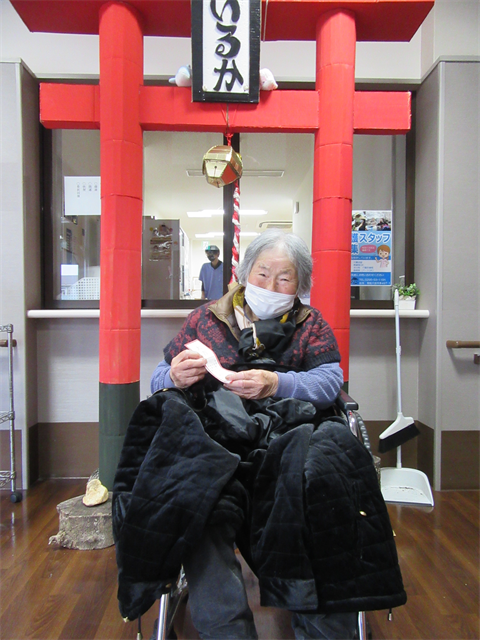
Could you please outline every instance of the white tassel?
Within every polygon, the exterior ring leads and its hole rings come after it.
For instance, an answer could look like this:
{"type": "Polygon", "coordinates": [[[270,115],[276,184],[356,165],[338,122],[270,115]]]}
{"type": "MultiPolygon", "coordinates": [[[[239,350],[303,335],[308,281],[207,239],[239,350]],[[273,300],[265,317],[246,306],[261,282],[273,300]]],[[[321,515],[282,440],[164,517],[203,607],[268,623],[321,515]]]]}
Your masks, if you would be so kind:
{"type": "Polygon", "coordinates": [[[260,69],[260,90],[271,91],[277,89],[278,85],[274,77],[272,72],[267,68],[260,69]]]}
{"type": "Polygon", "coordinates": [[[169,79],[169,83],[175,84],[180,87],[188,87],[192,85],[191,76],[191,65],[180,66],[175,76],[169,79]]]}

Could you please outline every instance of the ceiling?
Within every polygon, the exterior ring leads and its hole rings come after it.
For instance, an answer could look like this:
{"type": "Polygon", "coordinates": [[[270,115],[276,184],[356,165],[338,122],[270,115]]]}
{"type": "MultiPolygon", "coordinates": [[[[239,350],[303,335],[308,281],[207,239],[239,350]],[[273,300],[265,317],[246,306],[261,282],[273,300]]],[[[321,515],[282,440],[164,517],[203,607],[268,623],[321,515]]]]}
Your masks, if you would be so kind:
{"type": "MultiPolygon", "coordinates": [[[[262,36],[264,40],[278,41],[285,40],[315,40],[317,26],[322,15],[341,7],[355,13],[357,41],[409,41],[434,5],[434,0],[347,0],[341,3],[336,0],[262,0],[262,36]]],[[[34,32],[80,33],[97,34],[99,30],[99,15],[101,6],[107,4],[107,0],[24,0],[11,0],[12,4],[30,30],[34,32]]],[[[130,0],[129,4],[133,5],[142,17],[144,35],[191,37],[191,0],[130,0]]]]}

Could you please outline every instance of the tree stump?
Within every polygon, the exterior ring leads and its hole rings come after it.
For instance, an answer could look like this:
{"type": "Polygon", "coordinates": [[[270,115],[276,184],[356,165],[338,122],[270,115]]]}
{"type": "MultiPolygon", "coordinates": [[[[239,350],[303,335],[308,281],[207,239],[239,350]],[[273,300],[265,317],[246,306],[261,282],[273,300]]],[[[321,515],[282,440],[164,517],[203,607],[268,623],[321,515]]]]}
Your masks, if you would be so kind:
{"type": "Polygon", "coordinates": [[[112,493],[110,493],[107,501],[102,504],[88,507],[83,504],[83,495],[65,501],[57,505],[57,511],[59,515],[59,533],[49,538],[49,545],[54,545],[71,549],[84,550],[102,549],[113,545],[112,514],[112,493]]]}

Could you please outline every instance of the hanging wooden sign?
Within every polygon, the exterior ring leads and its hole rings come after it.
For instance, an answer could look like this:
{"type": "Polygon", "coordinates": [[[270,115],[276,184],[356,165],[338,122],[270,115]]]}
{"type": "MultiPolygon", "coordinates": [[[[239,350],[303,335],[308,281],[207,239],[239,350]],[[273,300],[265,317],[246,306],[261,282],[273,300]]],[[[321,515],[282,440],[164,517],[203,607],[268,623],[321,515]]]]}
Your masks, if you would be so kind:
{"type": "Polygon", "coordinates": [[[192,0],[192,101],[200,102],[259,103],[260,15],[260,0],[192,0]]]}

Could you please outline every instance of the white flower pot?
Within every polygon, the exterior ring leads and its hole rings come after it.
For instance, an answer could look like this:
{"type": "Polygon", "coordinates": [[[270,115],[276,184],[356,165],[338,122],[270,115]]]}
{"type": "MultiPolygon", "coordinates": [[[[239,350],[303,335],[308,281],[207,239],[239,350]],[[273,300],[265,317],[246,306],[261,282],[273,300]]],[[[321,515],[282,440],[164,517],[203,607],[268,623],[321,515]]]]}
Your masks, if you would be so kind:
{"type": "Polygon", "coordinates": [[[408,310],[406,309],[411,310],[415,309],[416,301],[416,297],[407,297],[399,296],[399,309],[408,310]]]}

